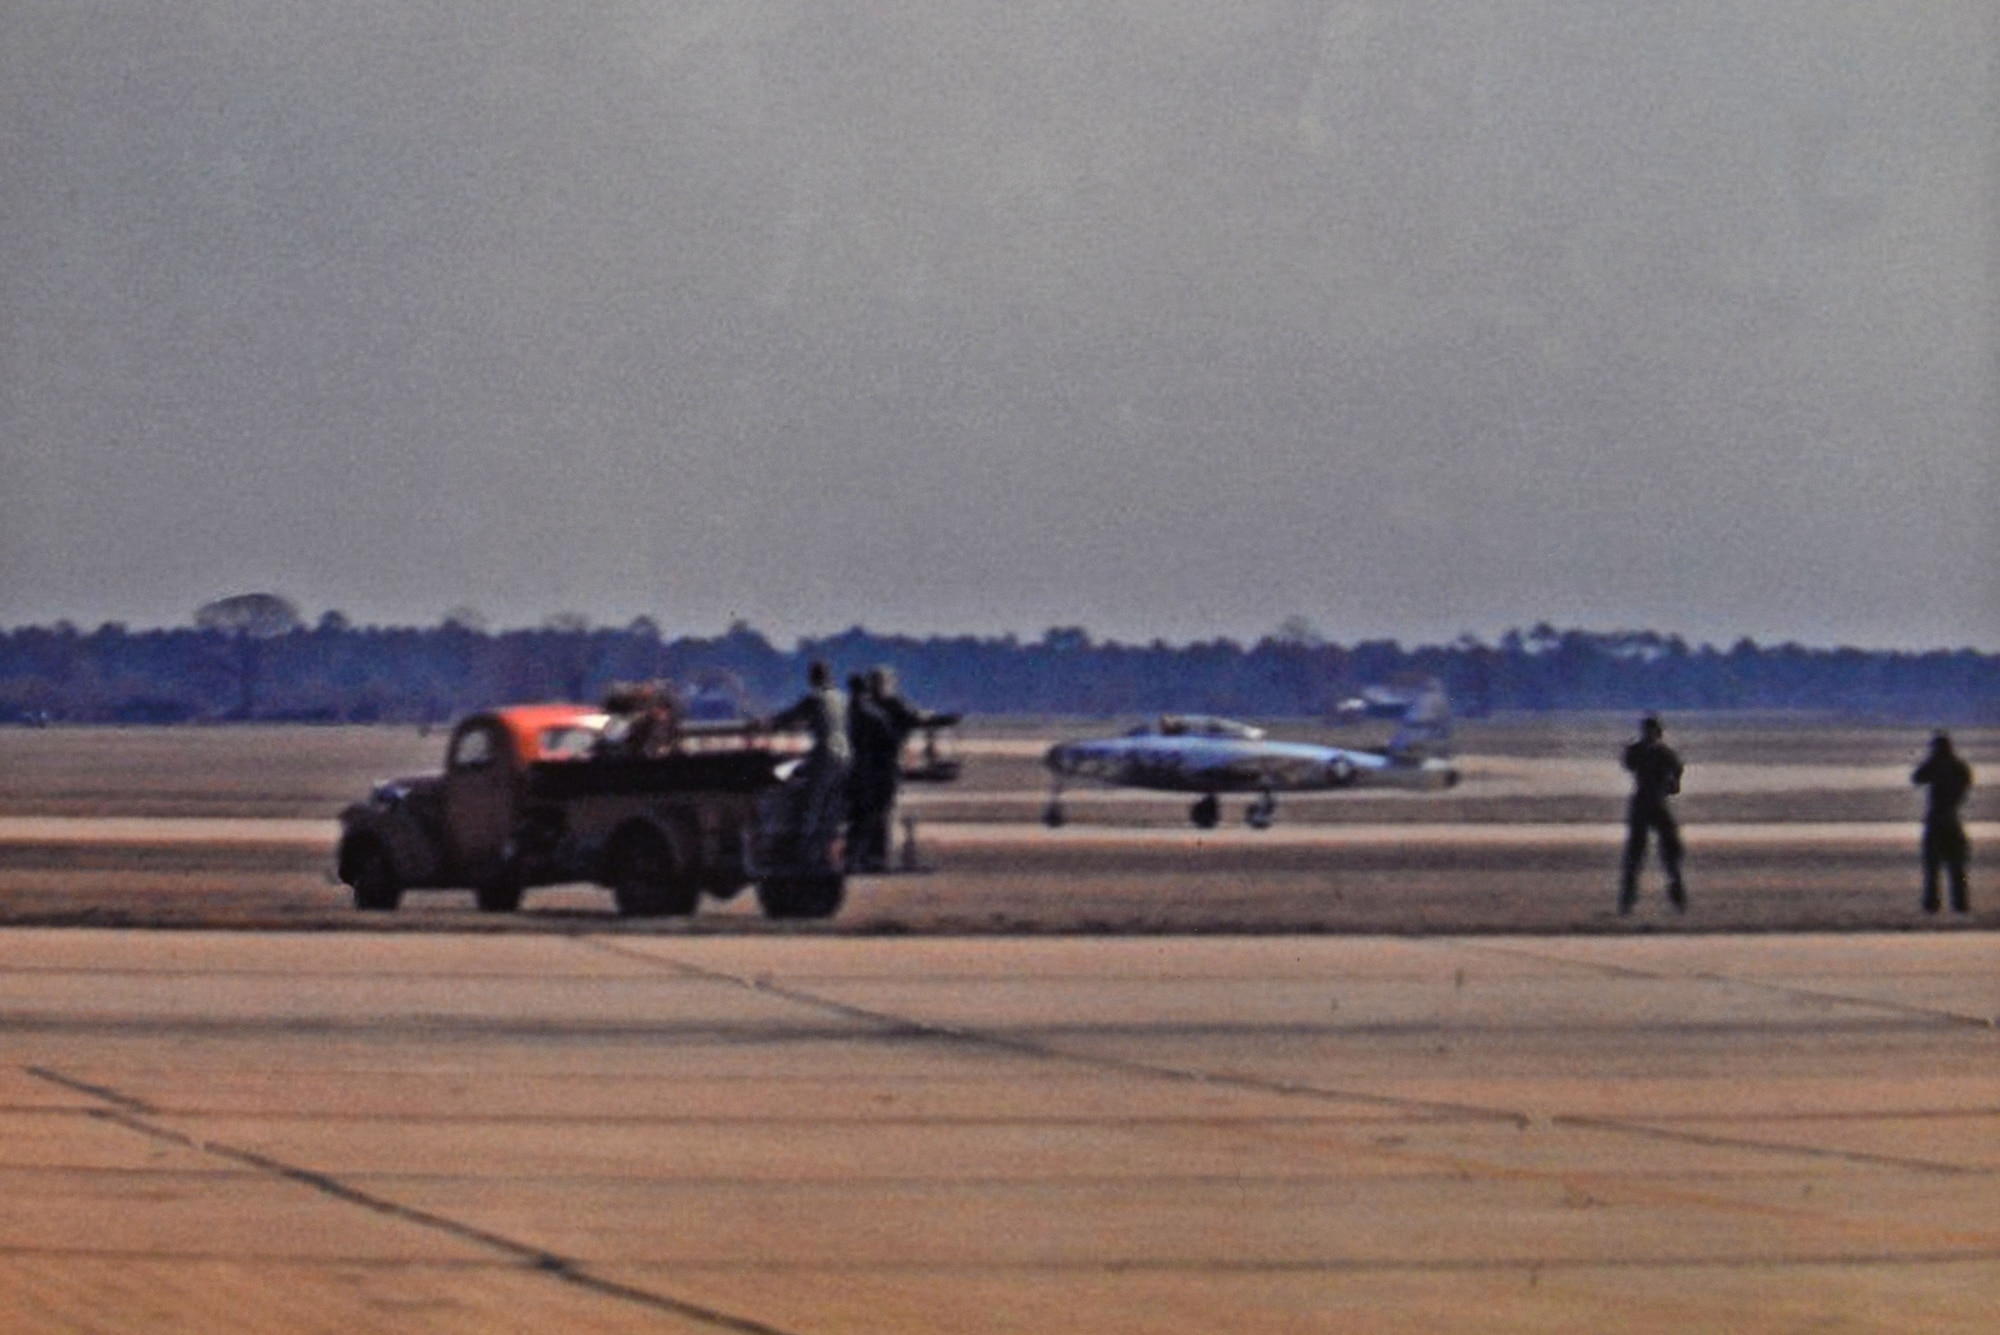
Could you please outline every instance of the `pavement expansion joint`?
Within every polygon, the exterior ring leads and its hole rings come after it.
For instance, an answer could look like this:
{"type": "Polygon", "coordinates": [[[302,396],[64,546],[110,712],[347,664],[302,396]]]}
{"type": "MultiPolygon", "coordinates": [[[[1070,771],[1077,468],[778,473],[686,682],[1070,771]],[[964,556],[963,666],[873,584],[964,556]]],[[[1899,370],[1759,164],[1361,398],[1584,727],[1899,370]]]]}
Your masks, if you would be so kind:
{"type": "Polygon", "coordinates": [[[92,1110],[97,1117],[151,1139],[222,1159],[309,1188],[335,1200],[498,1251],[520,1266],[590,1291],[745,1335],[793,1335],[781,1328],[598,1276],[576,1261],[450,1217],[397,1202],[350,1185],[333,1176],[218,1141],[199,1138],[147,1120],[160,1114],[142,1101],[104,1086],[91,1084],[39,1065],[22,1068],[33,1077],[106,1100],[112,1108],[92,1110]]]}
{"type": "Polygon", "coordinates": [[[1976,1028],[1991,1029],[1996,1028],[1996,1017],[1973,1015],[1937,1007],[1922,1006],[1888,999],[1859,997],[1788,984],[1771,983],[1705,971],[1682,975],[1698,981],[1745,987],[1800,999],[1889,1011],[1895,1013],[1943,1020],[1952,1024],[1976,1028]]]}
{"type": "Polygon", "coordinates": [[[332,1260],[320,1257],[302,1258],[293,1253],[263,1253],[237,1248],[222,1252],[147,1248],[143,1249],[9,1243],[0,1246],[0,1258],[82,1260],[122,1264],[141,1263],[165,1263],[177,1265],[196,1265],[224,1260],[233,1265],[253,1265],[262,1270],[310,1270],[333,1264],[344,1270],[362,1270],[380,1272],[507,1272],[521,1268],[512,1260],[474,1260],[443,1258],[414,1259],[345,1255],[332,1260]]]}
{"type": "Polygon", "coordinates": [[[38,1065],[29,1065],[22,1068],[25,1073],[39,1080],[99,1099],[127,1112],[150,1115],[159,1111],[145,1101],[122,1094],[107,1087],[80,1080],[38,1065]]]}
{"type": "Polygon", "coordinates": [[[1969,1247],[1895,1251],[1839,1251],[1697,1254],[1667,1257],[1588,1256],[1392,1257],[1307,1257],[1292,1259],[1222,1259],[1207,1257],[1137,1257],[1116,1259],[988,1261],[857,1261],[735,1260],[676,1263],[673,1268],[686,1273],[856,1276],[1009,1276],[1126,1274],[1217,1275],[1259,1275],[1528,1274],[1535,1271],[1563,1273],[1611,1272],[1742,1271],[1803,1268],[1984,1264],[2000,1263],[2000,1247],[1969,1247]]]}
{"type": "Polygon", "coordinates": [[[1551,1119],[1555,1125],[1599,1130],[1714,1148],[1744,1149],[1915,1171],[1955,1177],[1990,1177],[2000,1171],[1982,1166],[1969,1166],[1911,1157],[1716,1134],[1656,1126],[1644,1122],[1581,1115],[1561,1114],[1551,1119]]]}
{"type": "Polygon", "coordinates": [[[1804,1000],[1844,1005],[1948,1022],[1954,1025],[1984,1029],[2000,1028],[2000,1016],[1980,1016],[1952,1010],[1880,998],[1863,997],[1738,976],[1711,970],[1675,971],[1549,954],[1523,947],[1468,941],[1459,943],[1460,948],[1505,955],[1549,965],[1571,966],[1611,977],[1645,981],[1696,982],[1749,989],[1804,1000]]]}
{"type": "Polygon", "coordinates": [[[1022,1037],[926,1021],[856,1005],[777,982],[768,975],[745,976],[707,968],[671,957],[624,950],[608,942],[598,947],[623,956],[644,958],[683,976],[705,978],[875,1026],[887,1037],[920,1037],[1097,1070],[1319,1100],[1352,1102],[1421,1113],[1425,1116],[1494,1121],[1525,1129],[1531,1118],[1522,1111],[1327,1088],[1302,1082],[1168,1065],[1136,1059],[1074,1052],[1022,1037]]]}
{"type": "Polygon", "coordinates": [[[1883,1120],[1935,1120],[1977,1118],[2000,1118],[2000,1105],[1946,1108],[1873,1107],[1865,1109],[1837,1109],[1783,1112],[1765,1111],[1733,1113],[1682,1113],[1664,1112],[1647,1114],[1647,1123],[1697,1122],[1702,1123],[1770,1123],[1871,1122],[1883,1120]]]}

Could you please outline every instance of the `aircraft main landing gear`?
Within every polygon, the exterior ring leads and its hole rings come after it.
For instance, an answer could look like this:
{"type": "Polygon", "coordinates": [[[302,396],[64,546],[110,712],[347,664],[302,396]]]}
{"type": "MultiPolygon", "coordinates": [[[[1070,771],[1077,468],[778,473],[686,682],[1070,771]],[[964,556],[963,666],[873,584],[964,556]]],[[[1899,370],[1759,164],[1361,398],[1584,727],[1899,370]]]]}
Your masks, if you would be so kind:
{"type": "Polygon", "coordinates": [[[1246,820],[1251,829],[1264,830],[1269,828],[1275,815],[1276,807],[1274,796],[1268,790],[1246,810],[1246,820]]]}
{"type": "Polygon", "coordinates": [[[1213,829],[1219,824],[1220,810],[1219,800],[1215,794],[1208,794],[1192,804],[1189,814],[1192,822],[1196,827],[1203,829],[1213,829]]]}

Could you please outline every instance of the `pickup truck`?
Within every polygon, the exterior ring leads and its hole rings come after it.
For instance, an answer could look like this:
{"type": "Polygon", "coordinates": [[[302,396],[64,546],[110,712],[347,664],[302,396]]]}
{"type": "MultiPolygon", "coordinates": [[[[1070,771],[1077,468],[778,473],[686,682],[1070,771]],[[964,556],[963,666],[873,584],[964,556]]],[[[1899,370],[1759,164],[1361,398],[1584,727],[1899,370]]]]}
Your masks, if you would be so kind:
{"type": "Polygon", "coordinates": [[[618,911],[626,916],[692,915],[704,895],[727,900],[754,882],[762,910],[772,918],[822,918],[839,910],[845,880],[832,848],[803,849],[789,831],[787,777],[798,756],[750,726],[684,724],[664,749],[637,755],[619,748],[612,715],[585,705],[545,704],[507,707],[471,714],[452,729],[441,774],[384,781],[341,813],[336,870],[361,911],[394,911],[407,890],[471,888],[484,912],[513,912],[529,887],[590,881],[611,888],[618,911]]]}

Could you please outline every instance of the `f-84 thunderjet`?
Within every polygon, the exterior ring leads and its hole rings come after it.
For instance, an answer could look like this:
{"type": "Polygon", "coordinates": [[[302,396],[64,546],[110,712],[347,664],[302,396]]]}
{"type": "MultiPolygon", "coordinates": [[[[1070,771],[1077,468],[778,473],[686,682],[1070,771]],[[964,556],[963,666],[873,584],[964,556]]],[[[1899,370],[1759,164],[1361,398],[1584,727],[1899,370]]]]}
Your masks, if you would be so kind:
{"type": "Polygon", "coordinates": [[[1449,711],[1440,689],[1423,692],[1408,705],[1397,733],[1382,752],[1268,739],[1263,729],[1233,720],[1203,715],[1167,715],[1117,737],[1059,742],[1044,755],[1054,783],[1042,821],[1053,829],[1067,821],[1061,800],[1066,781],[1087,780],[1109,785],[1202,794],[1190,807],[1190,819],[1199,828],[1213,828],[1220,822],[1220,793],[1258,793],[1245,812],[1249,826],[1268,829],[1276,812],[1276,793],[1378,787],[1440,791],[1458,783],[1458,771],[1442,753],[1450,737],[1449,711]]]}

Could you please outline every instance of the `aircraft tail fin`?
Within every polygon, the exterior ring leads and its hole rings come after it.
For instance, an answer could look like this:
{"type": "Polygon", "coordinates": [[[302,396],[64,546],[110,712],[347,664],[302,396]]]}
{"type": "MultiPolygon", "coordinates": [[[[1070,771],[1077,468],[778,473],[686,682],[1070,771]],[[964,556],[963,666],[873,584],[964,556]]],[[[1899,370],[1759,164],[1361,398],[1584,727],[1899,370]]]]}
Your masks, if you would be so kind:
{"type": "Polygon", "coordinates": [[[1440,682],[1432,680],[1420,689],[1404,711],[1400,725],[1386,748],[1386,754],[1397,763],[1418,763],[1429,758],[1448,756],[1451,752],[1452,722],[1449,700],[1440,682]]]}

